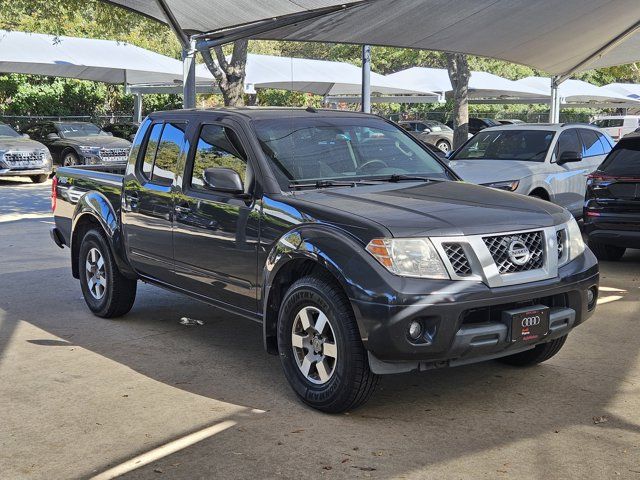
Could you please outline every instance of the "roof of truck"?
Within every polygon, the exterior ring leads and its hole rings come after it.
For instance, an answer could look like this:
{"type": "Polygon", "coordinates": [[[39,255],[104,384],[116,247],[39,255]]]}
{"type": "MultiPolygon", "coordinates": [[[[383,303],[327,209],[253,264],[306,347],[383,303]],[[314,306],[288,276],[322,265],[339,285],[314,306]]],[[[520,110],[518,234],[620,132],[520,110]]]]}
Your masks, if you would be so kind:
{"type": "Polygon", "coordinates": [[[182,115],[189,116],[195,114],[201,115],[209,113],[224,113],[232,115],[237,115],[252,119],[262,119],[284,117],[294,117],[317,116],[331,117],[342,116],[356,116],[360,117],[365,115],[380,118],[374,115],[358,112],[339,110],[314,108],[312,107],[303,108],[281,107],[224,107],[226,108],[206,109],[192,109],[157,112],[151,113],[149,117],[160,116],[164,113],[169,113],[173,115],[182,115]]]}

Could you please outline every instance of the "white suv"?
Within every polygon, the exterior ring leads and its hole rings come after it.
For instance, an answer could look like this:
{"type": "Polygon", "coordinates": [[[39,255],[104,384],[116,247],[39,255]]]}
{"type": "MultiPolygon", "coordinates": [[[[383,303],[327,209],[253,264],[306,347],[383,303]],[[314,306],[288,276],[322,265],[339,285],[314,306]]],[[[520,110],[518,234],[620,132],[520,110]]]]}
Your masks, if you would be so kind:
{"type": "Polygon", "coordinates": [[[618,140],[627,134],[635,131],[640,125],[640,116],[626,115],[624,116],[606,116],[595,119],[591,124],[592,125],[599,128],[608,134],[616,141],[618,140]]]}
{"type": "Polygon", "coordinates": [[[449,157],[449,165],[462,179],[469,182],[545,199],[568,209],[576,217],[581,217],[586,185],[586,177],[600,165],[613,146],[612,139],[595,127],[582,124],[518,124],[487,128],[480,132],[449,157]]]}

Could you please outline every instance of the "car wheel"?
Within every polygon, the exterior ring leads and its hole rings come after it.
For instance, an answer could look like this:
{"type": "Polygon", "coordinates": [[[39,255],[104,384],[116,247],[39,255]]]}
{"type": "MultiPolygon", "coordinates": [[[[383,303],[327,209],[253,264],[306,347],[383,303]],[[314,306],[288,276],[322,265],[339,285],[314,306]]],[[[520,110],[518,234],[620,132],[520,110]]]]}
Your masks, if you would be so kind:
{"type": "Polygon", "coordinates": [[[113,256],[103,232],[97,229],[89,229],[83,238],[79,250],[78,269],[83,296],[88,307],[95,315],[106,318],[111,318],[121,316],[129,312],[133,305],[136,295],[137,281],[124,277],[118,269],[113,256]]]}
{"type": "Polygon", "coordinates": [[[532,349],[516,354],[499,358],[497,359],[499,362],[514,366],[525,367],[537,364],[545,361],[551,358],[558,353],[565,343],[568,335],[564,335],[564,336],[536,346],[532,349]]]}
{"type": "Polygon", "coordinates": [[[65,154],[63,158],[63,166],[67,167],[72,166],[79,165],[80,163],[78,157],[75,152],[70,151],[70,152],[65,153],[65,154]]]}
{"type": "Polygon", "coordinates": [[[435,146],[442,151],[446,153],[450,151],[451,150],[451,146],[449,142],[445,140],[441,140],[437,142],[435,146]]]}
{"type": "Polygon", "coordinates": [[[346,296],[330,277],[323,275],[311,275],[300,279],[291,286],[284,297],[279,314],[277,334],[280,358],[285,375],[296,394],[307,404],[324,412],[337,413],[355,408],[367,401],[373,392],[378,379],[370,370],[367,353],[362,343],[353,312],[346,296]]]}
{"type": "Polygon", "coordinates": [[[591,239],[589,239],[588,244],[590,248],[599,260],[610,261],[619,261],[623,256],[626,250],[626,247],[621,247],[610,245],[605,244],[591,239]]]}
{"type": "Polygon", "coordinates": [[[30,176],[31,181],[34,183],[44,183],[49,177],[50,176],[46,174],[42,174],[40,175],[34,175],[30,176]]]}

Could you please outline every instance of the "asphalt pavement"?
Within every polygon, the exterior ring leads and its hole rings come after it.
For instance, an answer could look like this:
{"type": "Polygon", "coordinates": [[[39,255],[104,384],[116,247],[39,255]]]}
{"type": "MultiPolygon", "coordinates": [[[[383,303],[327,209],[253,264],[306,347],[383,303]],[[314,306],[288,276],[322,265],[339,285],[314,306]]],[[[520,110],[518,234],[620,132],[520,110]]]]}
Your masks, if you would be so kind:
{"type": "Polygon", "coordinates": [[[132,312],[119,320],[94,318],[85,306],[78,283],[71,275],[68,249],[57,249],[47,233],[52,222],[49,200],[50,183],[37,185],[17,180],[0,180],[0,479],[116,478],[147,479],[307,478],[502,479],[579,479],[640,478],[640,251],[631,251],[618,263],[601,263],[601,300],[595,316],[572,333],[561,353],[543,365],[523,370],[493,362],[451,369],[383,377],[373,398],[363,408],[341,415],[325,415],[300,404],[282,374],[278,358],[263,352],[260,326],[193,300],[141,284],[132,312]],[[204,325],[181,325],[181,317],[203,320],[204,325]]]}

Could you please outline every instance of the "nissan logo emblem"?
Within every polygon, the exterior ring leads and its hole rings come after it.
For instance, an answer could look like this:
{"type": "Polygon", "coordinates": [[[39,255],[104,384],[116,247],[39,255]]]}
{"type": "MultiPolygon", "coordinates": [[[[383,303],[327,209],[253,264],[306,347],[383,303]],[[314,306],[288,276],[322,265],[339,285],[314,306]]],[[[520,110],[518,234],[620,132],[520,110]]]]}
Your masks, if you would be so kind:
{"type": "Polygon", "coordinates": [[[541,320],[540,316],[529,316],[531,317],[526,317],[522,319],[521,324],[523,328],[536,326],[540,324],[541,320]]]}
{"type": "Polygon", "coordinates": [[[511,262],[516,265],[521,266],[526,264],[531,258],[531,254],[529,249],[521,239],[515,239],[510,242],[508,249],[508,255],[511,262]]]}

